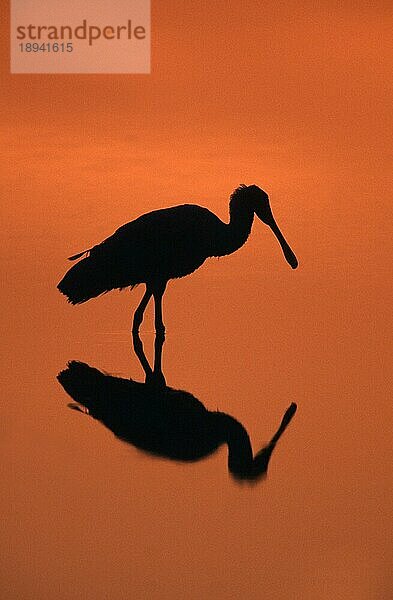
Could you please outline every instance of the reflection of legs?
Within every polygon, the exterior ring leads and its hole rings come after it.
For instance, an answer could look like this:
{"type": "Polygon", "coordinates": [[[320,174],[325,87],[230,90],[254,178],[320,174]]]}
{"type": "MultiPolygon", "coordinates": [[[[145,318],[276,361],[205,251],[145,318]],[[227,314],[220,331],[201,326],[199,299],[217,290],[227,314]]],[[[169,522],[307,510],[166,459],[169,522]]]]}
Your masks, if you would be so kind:
{"type": "Polygon", "coordinates": [[[162,372],[162,368],[161,364],[162,360],[162,350],[165,339],[165,334],[162,333],[155,336],[154,357],[154,371],[151,367],[144,352],[142,341],[139,335],[139,332],[135,331],[132,336],[133,340],[133,346],[135,353],[139,360],[145,374],[145,382],[148,383],[153,384],[159,387],[166,386],[165,378],[162,372]]]}
{"type": "Polygon", "coordinates": [[[133,331],[133,347],[136,354],[140,362],[145,374],[145,380],[146,382],[151,378],[153,373],[148,361],[144,352],[143,345],[138,331],[133,331]]]}
{"type": "Polygon", "coordinates": [[[137,333],[142,322],[145,309],[153,293],[148,285],[146,285],[146,290],[144,295],[134,314],[132,330],[133,333],[137,333]]]}
{"type": "Polygon", "coordinates": [[[155,380],[162,385],[166,385],[165,378],[162,371],[162,354],[163,346],[165,339],[165,335],[162,331],[162,333],[157,333],[155,339],[154,365],[154,372],[153,370],[155,380]]]}
{"type": "Polygon", "coordinates": [[[166,281],[161,283],[156,283],[153,288],[153,294],[155,305],[155,330],[157,334],[165,335],[165,327],[163,322],[162,313],[162,298],[165,291],[166,285],[166,281]]]}

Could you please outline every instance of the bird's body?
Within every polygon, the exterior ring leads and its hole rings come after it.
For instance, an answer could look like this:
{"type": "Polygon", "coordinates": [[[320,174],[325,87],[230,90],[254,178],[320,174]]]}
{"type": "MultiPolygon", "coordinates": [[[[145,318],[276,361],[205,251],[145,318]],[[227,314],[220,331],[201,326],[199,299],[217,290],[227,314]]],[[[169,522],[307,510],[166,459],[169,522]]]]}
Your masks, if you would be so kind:
{"type": "Polygon", "coordinates": [[[161,302],[167,282],[171,279],[183,277],[193,272],[201,266],[207,258],[230,254],[243,245],[249,236],[255,212],[259,217],[272,227],[279,240],[287,259],[293,266],[297,265],[296,259],[275,223],[267,200],[267,206],[259,207],[258,201],[267,199],[267,195],[255,186],[241,186],[231,195],[229,223],[225,223],[207,209],[197,205],[186,204],[150,212],[122,226],[101,243],[71,258],[72,260],[87,255],[70,269],[58,285],[58,289],[67,296],[71,304],[79,304],[113,289],[131,287],[141,283],[146,283],[146,292],[135,314],[134,321],[134,330],[139,329],[148,300],[153,294],[156,304],[156,330],[163,330],[161,302]]]}

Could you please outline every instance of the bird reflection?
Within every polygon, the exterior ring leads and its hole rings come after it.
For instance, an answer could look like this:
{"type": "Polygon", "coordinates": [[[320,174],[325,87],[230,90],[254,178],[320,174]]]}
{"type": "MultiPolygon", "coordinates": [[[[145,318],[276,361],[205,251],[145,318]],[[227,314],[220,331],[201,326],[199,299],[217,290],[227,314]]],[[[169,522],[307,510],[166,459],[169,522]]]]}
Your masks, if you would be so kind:
{"type": "Polygon", "coordinates": [[[256,480],[266,475],[272,453],[279,439],[284,432],[296,411],[296,404],[292,403],[286,411],[280,425],[268,444],[254,455],[248,433],[241,423],[231,416],[221,412],[207,410],[203,404],[189,392],[174,389],[166,385],[161,365],[164,336],[156,336],[154,364],[152,369],[145,355],[139,334],[135,332],[133,336],[134,349],[145,373],[145,383],[108,375],[82,362],[72,361],[58,376],[59,382],[77,404],[68,404],[71,408],[85,412],[102,423],[120,439],[150,454],[178,461],[197,461],[208,456],[225,443],[228,447],[228,468],[233,477],[240,480],[256,480]]]}

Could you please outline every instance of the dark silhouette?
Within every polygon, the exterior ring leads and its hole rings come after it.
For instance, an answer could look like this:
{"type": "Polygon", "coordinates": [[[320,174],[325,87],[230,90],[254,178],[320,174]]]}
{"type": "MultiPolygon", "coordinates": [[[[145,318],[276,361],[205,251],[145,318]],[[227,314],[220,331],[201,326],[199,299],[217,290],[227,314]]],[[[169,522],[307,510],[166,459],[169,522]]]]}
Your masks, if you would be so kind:
{"type": "Polygon", "coordinates": [[[269,203],[268,195],[258,187],[242,185],[231,194],[229,209],[230,219],[227,225],[206,208],[187,204],[150,212],[121,227],[111,236],[98,245],[72,256],[69,260],[85,257],[70,269],[58,285],[58,289],[67,296],[70,303],[78,304],[117,288],[133,287],[141,283],[146,283],[146,291],[134,314],[133,331],[137,332],[142,322],[145,308],[153,295],[155,306],[155,328],[157,332],[165,331],[162,316],[162,299],[168,280],[188,275],[199,268],[208,257],[216,257],[231,254],[245,243],[250,233],[255,213],[276,235],[286,259],[293,268],[298,267],[297,259],[284,238],[274,219],[269,203]]]}
{"type": "Polygon", "coordinates": [[[157,337],[154,369],[151,368],[144,354],[142,343],[138,335],[134,334],[134,347],[146,374],[146,383],[111,376],[80,362],[72,361],[57,377],[65,390],[78,404],[68,404],[71,408],[85,412],[80,406],[84,406],[89,415],[101,422],[119,438],[151,454],[179,461],[197,461],[211,454],[222,444],[228,444],[228,469],[235,478],[243,480],[256,480],[266,474],[270,458],[276,444],[291,420],[296,410],[296,404],[292,403],[285,413],[280,425],[270,442],[254,456],[249,437],[244,427],[233,417],[224,413],[207,410],[201,402],[188,392],[167,387],[161,369],[161,353],[164,336],[157,337]]]}

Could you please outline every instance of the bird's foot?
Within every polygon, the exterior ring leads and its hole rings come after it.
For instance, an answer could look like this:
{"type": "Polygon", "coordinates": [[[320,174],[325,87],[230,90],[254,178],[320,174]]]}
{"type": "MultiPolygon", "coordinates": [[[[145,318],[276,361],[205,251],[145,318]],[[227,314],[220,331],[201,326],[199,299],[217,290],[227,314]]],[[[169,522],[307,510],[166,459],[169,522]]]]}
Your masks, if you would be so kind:
{"type": "Polygon", "coordinates": [[[136,333],[135,334],[139,333],[139,330],[143,319],[138,317],[138,315],[135,315],[132,324],[132,333],[136,333]]]}
{"type": "Polygon", "coordinates": [[[157,337],[160,338],[165,338],[165,332],[166,332],[164,324],[159,324],[155,326],[155,332],[157,337]]]}

